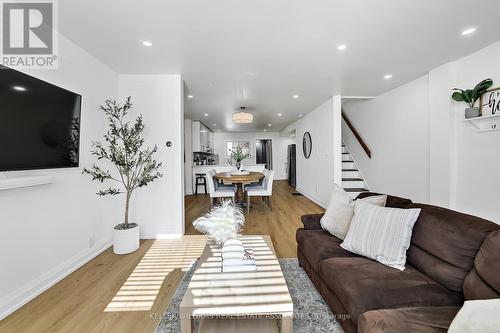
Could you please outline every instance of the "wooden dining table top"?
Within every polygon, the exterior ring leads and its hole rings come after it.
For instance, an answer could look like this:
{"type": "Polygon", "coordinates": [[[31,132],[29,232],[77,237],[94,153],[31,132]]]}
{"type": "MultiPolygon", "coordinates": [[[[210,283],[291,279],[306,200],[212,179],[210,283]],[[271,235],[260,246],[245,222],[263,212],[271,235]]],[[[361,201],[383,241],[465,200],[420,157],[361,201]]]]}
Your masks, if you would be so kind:
{"type": "Polygon", "coordinates": [[[221,180],[225,183],[241,183],[246,184],[250,183],[259,182],[263,177],[264,179],[264,174],[260,172],[251,172],[248,174],[233,174],[230,172],[219,172],[221,173],[217,173],[214,177],[216,179],[221,180]]]}

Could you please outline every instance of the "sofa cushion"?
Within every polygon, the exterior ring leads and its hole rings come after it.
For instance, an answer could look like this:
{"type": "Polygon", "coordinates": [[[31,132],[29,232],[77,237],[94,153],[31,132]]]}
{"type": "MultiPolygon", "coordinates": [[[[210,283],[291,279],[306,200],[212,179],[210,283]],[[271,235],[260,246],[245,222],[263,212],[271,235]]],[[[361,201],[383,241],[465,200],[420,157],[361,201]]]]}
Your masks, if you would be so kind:
{"type": "Polygon", "coordinates": [[[464,281],[463,290],[466,300],[481,299],[500,298],[500,231],[496,231],[489,234],[483,243],[474,261],[474,267],[472,271],[468,273],[464,281]]]}
{"type": "Polygon", "coordinates": [[[358,333],[377,333],[382,332],[386,333],[397,332],[446,333],[450,324],[461,307],[445,306],[443,307],[423,307],[377,310],[367,311],[358,318],[358,333]]]}
{"type": "Polygon", "coordinates": [[[340,247],[341,240],[333,236],[328,232],[324,230],[303,230],[299,229],[296,234],[297,243],[303,254],[310,264],[315,272],[319,273],[319,262],[324,259],[335,257],[348,257],[357,256],[357,255],[347,251],[340,247]]]}
{"type": "Polygon", "coordinates": [[[323,229],[326,230],[334,236],[341,239],[345,239],[351,224],[355,209],[355,205],[365,202],[381,207],[385,208],[385,204],[387,199],[387,195],[375,196],[371,196],[353,201],[351,197],[344,189],[337,185],[334,185],[329,203],[326,211],[320,221],[323,229]]]}
{"type": "Polygon", "coordinates": [[[406,209],[383,207],[376,206],[362,201],[363,199],[356,201],[355,212],[347,235],[341,247],[347,250],[375,260],[385,265],[401,270],[405,270],[406,258],[406,253],[410,245],[412,230],[415,223],[420,213],[420,209],[406,209]]]}
{"type": "Polygon", "coordinates": [[[407,208],[421,208],[420,216],[414,227],[411,244],[407,256],[407,263],[453,291],[462,292],[462,287],[466,274],[472,269],[474,259],[483,241],[490,231],[499,230],[500,226],[494,223],[480,218],[439,207],[421,204],[411,204],[407,208]]]}
{"type": "MultiPolygon", "coordinates": [[[[407,208],[411,203],[412,205],[412,201],[408,199],[390,195],[387,195],[387,198],[385,207],[398,208],[407,208]]],[[[355,200],[356,200],[372,196],[380,196],[381,194],[373,192],[362,192],[357,196],[355,200]]]]}
{"type": "Polygon", "coordinates": [[[366,311],[378,309],[424,306],[457,306],[462,304],[463,298],[461,294],[450,291],[409,265],[403,272],[363,257],[351,257],[349,258],[332,258],[321,261],[319,274],[325,283],[337,296],[348,312],[352,315],[352,319],[356,321],[358,316],[366,311]]]}

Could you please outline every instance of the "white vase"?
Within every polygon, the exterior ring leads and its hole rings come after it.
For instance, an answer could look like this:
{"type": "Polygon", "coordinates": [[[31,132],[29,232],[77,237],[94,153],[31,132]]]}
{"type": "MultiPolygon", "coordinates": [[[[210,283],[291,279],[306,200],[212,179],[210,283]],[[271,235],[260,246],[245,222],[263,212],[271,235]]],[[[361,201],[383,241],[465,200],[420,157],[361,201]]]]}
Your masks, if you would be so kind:
{"type": "Polygon", "coordinates": [[[113,238],[113,252],[116,254],[125,254],[130,253],[136,251],[139,247],[139,227],[138,225],[133,228],[129,229],[121,230],[114,229],[113,238]]]}

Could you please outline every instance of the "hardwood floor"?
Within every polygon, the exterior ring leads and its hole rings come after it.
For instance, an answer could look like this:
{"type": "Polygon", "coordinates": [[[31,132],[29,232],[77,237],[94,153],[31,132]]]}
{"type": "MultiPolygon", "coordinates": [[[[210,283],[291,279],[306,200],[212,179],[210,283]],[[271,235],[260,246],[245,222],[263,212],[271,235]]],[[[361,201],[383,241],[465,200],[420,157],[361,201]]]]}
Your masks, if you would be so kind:
{"type": "MultiPolygon", "coordinates": [[[[275,181],[273,185],[272,206],[272,212],[260,198],[252,198],[252,207],[249,214],[245,214],[246,219],[243,234],[263,234],[270,235],[275,249],[277,253],[278,258],[285,258],[296,257],[296,248],[295,233],[297,229],[302,226],[300,218],[303,214],[324,212],[324,209],[307,198],[303,196],[297,196],[293,195],[294,189],[288,185],[286,181],[275,181]]],[[[186,197],[185,205],[186,209],[185,222],[186,220],[186,234],[199,234],[194,229],[191,223],[194,219],[207,212],[210,208],[210,200],[208,195],[195,195],[186,197]]]]}
{"type": "MultiPolygon", "coordinates": [[[[190,263],[200,256],[206,240],[205,236],[197,235],[190,222],[210,209],[209,197],[205,195],[186,196],[186,236],[178,240],[142,240],[140,249],[132,254],[118,256],[108,249],[57,284],[0,322],[0,332],[21,332],[26,333],[37,332],[153,332],[190,263]]],[[[244,234],[269,234],[279,258],[296,257],[295,231],[300,225],[300,216],[306,213],[318,213],[324,210],[305,197],[292,195],[293,189],[283,181],[275,181],[273,192],[273,207],[272,211],[259,199],[253,201],[255,205],[246,219],[244,234]]]]}

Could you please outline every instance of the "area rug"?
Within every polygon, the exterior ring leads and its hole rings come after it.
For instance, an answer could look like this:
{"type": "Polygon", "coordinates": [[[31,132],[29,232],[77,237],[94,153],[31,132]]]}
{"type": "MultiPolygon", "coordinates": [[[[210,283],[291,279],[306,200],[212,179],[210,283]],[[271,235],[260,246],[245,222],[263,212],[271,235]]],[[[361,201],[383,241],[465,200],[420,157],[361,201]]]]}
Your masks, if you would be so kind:
{"type": "MultiPolygon", "coordinates": [[[[325,332],[338,333],[343,332],[342,328],[304,271],[298,264],[298,259],[282,259],[279,260],[294,306],[294,332],[305,333],[325,332]]],[[[195,264],[187,273],[186,273],[174,295],[171,302],[166,311],[163,315],[157,328],[155,333],[176,333],[180,332],[179,307],[193,273],[195,264]]],[[[194,319],[194,330],[196,333],[200,324],[194,319]]]]}

